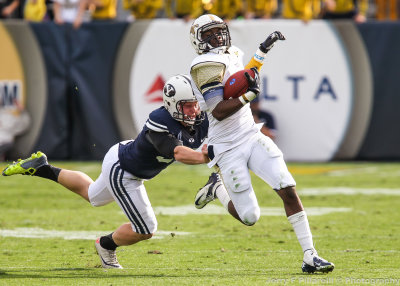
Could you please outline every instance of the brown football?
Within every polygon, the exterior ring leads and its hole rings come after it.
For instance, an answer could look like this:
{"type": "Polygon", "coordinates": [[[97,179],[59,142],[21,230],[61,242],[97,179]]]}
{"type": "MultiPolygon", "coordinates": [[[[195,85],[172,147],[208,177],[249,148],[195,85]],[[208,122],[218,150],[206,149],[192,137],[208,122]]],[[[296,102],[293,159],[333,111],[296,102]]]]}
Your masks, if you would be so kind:
{"type": "Polygon", "coordinates": [[[226,82],[224,88],[224,99],[236,98],[247,92],[248,87],[248,82],[245,76],[245,72],[248,72],[250,76],[254,78],[255,75],[253,70],[249,69],[245,69],[237,72],[230,76],[226,82]]]}

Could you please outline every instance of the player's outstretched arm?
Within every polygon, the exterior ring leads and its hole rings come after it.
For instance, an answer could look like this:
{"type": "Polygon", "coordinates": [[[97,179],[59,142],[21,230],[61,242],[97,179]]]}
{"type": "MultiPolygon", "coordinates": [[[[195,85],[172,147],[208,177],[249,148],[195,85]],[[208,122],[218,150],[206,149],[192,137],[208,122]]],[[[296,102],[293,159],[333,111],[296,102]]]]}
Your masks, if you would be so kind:
{"type": "Polygon", "coordinates": [[[210,161],[208,157],[207,148],[203,146],[202,151],[203,152],[199,152],[185,146],[176,146],[174,149],[174,157],[176,161],[182,162],[182,163],[191,165],[207,163],[210,161]]]}
{"type": "Polygon", "coordinates": [[[245,69],[247,69],[255,67],[260,71],[261,67],[262,67],[265,56],[274,45],[275,42],[279,40],[284,40],[286,39],[282,33],[278,31],[275,31],[268,36],[265,41],[261,43],[258,49],[247,65],[246,64],[245,69]]]}

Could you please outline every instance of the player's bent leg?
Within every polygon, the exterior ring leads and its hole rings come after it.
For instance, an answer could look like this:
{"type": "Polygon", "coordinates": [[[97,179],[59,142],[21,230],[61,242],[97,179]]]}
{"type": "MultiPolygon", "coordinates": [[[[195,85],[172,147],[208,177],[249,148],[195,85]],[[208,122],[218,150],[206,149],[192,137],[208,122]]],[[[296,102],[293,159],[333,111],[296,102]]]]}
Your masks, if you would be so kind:
{"type": "Polygon", "coordinates": [[[313,241],[311,232],[306,212],[304,211],[300,200],[295,191],[294,187],[288,187],[288,188],[281,190],[278,192],[284,202],[286,212],[288,215],[288,219],[292,226],[299,242],[302,248],[304,253],[303,262],[301,267],[303,272],[311,273],[318,272],[331,272],[334,268],[334,264],[318,256],[316,251],[313,246],[313,241]]]}
{"type": "MultiPolygon", "coordinates": [[[[108,201],[109,197],[100,195],[96,196],[97,191],[101,193],[107,189],[113,198],[127,217],[131,223],[122,224],[115,232],[110,235],[100,238],[98,245],[105,249],[111,251],[108,258],[112,261],[116,262],[115,250],[118,246],[131,245],[143,240],[150,239],[157,228],[157,221],[142,180],[136,177],[122,169],[119,163],[118,152],[118,144],[116,144],[106,153],[102,166],[102,175],[94,182],[93,189],[98,183],[99,189],[97,190],[92,190],[92,184],[90,187],[90,198],[93,205],[108,201]],[[104,189],[100,181],[102,176],[106,188],[104,189]]],[[[102,261],[103,267],[108,267],[107,264],[103,264],[103,259],[101,251],[97,250],[102,261]]],[[[99,250],[99,246],[95,247],[99,250]]]]}
{"type": "Polygon", "coordinates": [[[295,187],[296,183],[292,176],[288,170],[281,151],[272,140],[259,134],[256,144],[253,145],[252,153],[250,157],[249,164],[250,169],[272,187],[282,199],[287,217],[292,226],[304,253],[303,265],[302,267],[303,271],[311,273],[316,271],[325,272],[332,271],[335,265],[319,257],[313,247],[313,241],[311,231],[309,225],[307,216],[304,210],[300,199],[296,192],[295,187]],[[312,248],[314,255],[309,254],[312,248]]]}
{"type": "Polygon", "coordinates": [[[255,224],[258,220],[260,216],[260,210],[257,199],[251,184],[251,180],[249,171],[247,167],[247,157],[242,153],[246,153],[246,149],[242,152],[232,151],[224,153],[218,164],[224,185],[231,200],[228,204],[228,210],[230,214],[244,224],[250,226],[255,224]]]}
{"type": "Polygon", "coordinates": [[[139,234],[151,234],[155,232],[157,228],[157,221],[146,191],[143,181],[135,177],[131,174],[121,169],[119,165],[119,160],[113,164],[109,171],[105,172],[105,168],[103,168],[102,174],[108,174],[107,187],[117,203],[120,207],[131,223],[133,231],[139,234]]]}

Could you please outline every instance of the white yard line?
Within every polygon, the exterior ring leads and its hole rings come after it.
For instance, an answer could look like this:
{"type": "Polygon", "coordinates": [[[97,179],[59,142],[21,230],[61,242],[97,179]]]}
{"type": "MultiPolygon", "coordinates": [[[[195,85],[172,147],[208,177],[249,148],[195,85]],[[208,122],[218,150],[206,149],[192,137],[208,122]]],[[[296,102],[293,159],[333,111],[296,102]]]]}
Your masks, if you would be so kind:
{"type": "MultiPolygon", "coordinates": [[[[39,228],[17,228],[15,229],[0,229],[0,236],[5,237],[34,238],[59,238],[69,240],[77,239],[90,240],[94,240],[99,236],[110,232],[112,231],[75,231],[53,230],[47,230],[39,228]]],[[[227,211],[222,206],[214,205],[209,205],[205,208],[200,210],[196,209],[193,205],[183,205],[185,206],[163,207],[154,207],[154,210],[157,215],[173,215],[177,216],[188,215],[228,215],[227,211]]],[[[349,212],[353,210],[350,208],[338,207],[334,208],[326,207],[311,207],[306,209],[307,215],[312,216],[323,215],[338,212],[349,212]]],[[[284,208],[279,207],[261,207],[261,216],[285,216],[284,208]]],[[[172,231],[163,231],[161,230],[156,232],[153,238],[158,239],[167,238],[173,236],[186,235],[190,235],[190,232],[172,231]]]]}
{"type": "MultiPolygon", "coordinates": [[[[33,238],[60,238],[68,240],[78,239],[89,240],[94,240],[101,235],[103,235],[112,232],[110,231],[73,231],[51,230],[47,230],[39,228],[17,228],[12,230],[8,229],[0,229],[0,236],[5,237],[33,238]]],[[[153,238],[159,239],[170,237],[172,232],[175,235],[189,235],[189,232],[165,231],[157,231],[153,238]]]]}
{"type": "MultiPolygon", "coordinates": [[[[199,210],[194,207],[194,205],[188,205],[168,207],[162,206],[154,207],[155,215],[228,215],[227,211],[221,206],[213,204],[212,205],[208,205],[203,209],[199,210]]],[[[323,215],[332,213],[337,212],[349,212],[353,210],[351,208],[337,207],[310,207],[306,209],[307,214],[312,216],[323,215]]],[[[285,214],[283,207],[261,207],[261,216],[284,216],[285,214]]]]}
{"type": "Polygon", "coordinates": [[[310,196],[343,195],[379,195],[396,196],[400,196],[400,189],[396,189],[376,188],[372,189],[358,188],[353,188],[339,187],[335,188],[306,188],[297,190],[300,196],[310,196]]]}

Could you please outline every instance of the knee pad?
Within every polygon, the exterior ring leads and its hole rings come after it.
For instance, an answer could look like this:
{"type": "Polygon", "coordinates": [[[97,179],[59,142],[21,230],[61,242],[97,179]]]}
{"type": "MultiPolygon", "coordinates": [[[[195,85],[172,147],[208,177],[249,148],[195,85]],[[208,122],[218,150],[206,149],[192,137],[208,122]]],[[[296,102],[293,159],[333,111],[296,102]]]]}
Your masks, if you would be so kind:
{"type": "Polygon", "coordinates": [[[260,210],[257,206],[257,208],[248,209],[243,212],[240,216],[243,223],[248,226],[252,226],[253,225],[259,220],[260,216],[260,210]]]}

